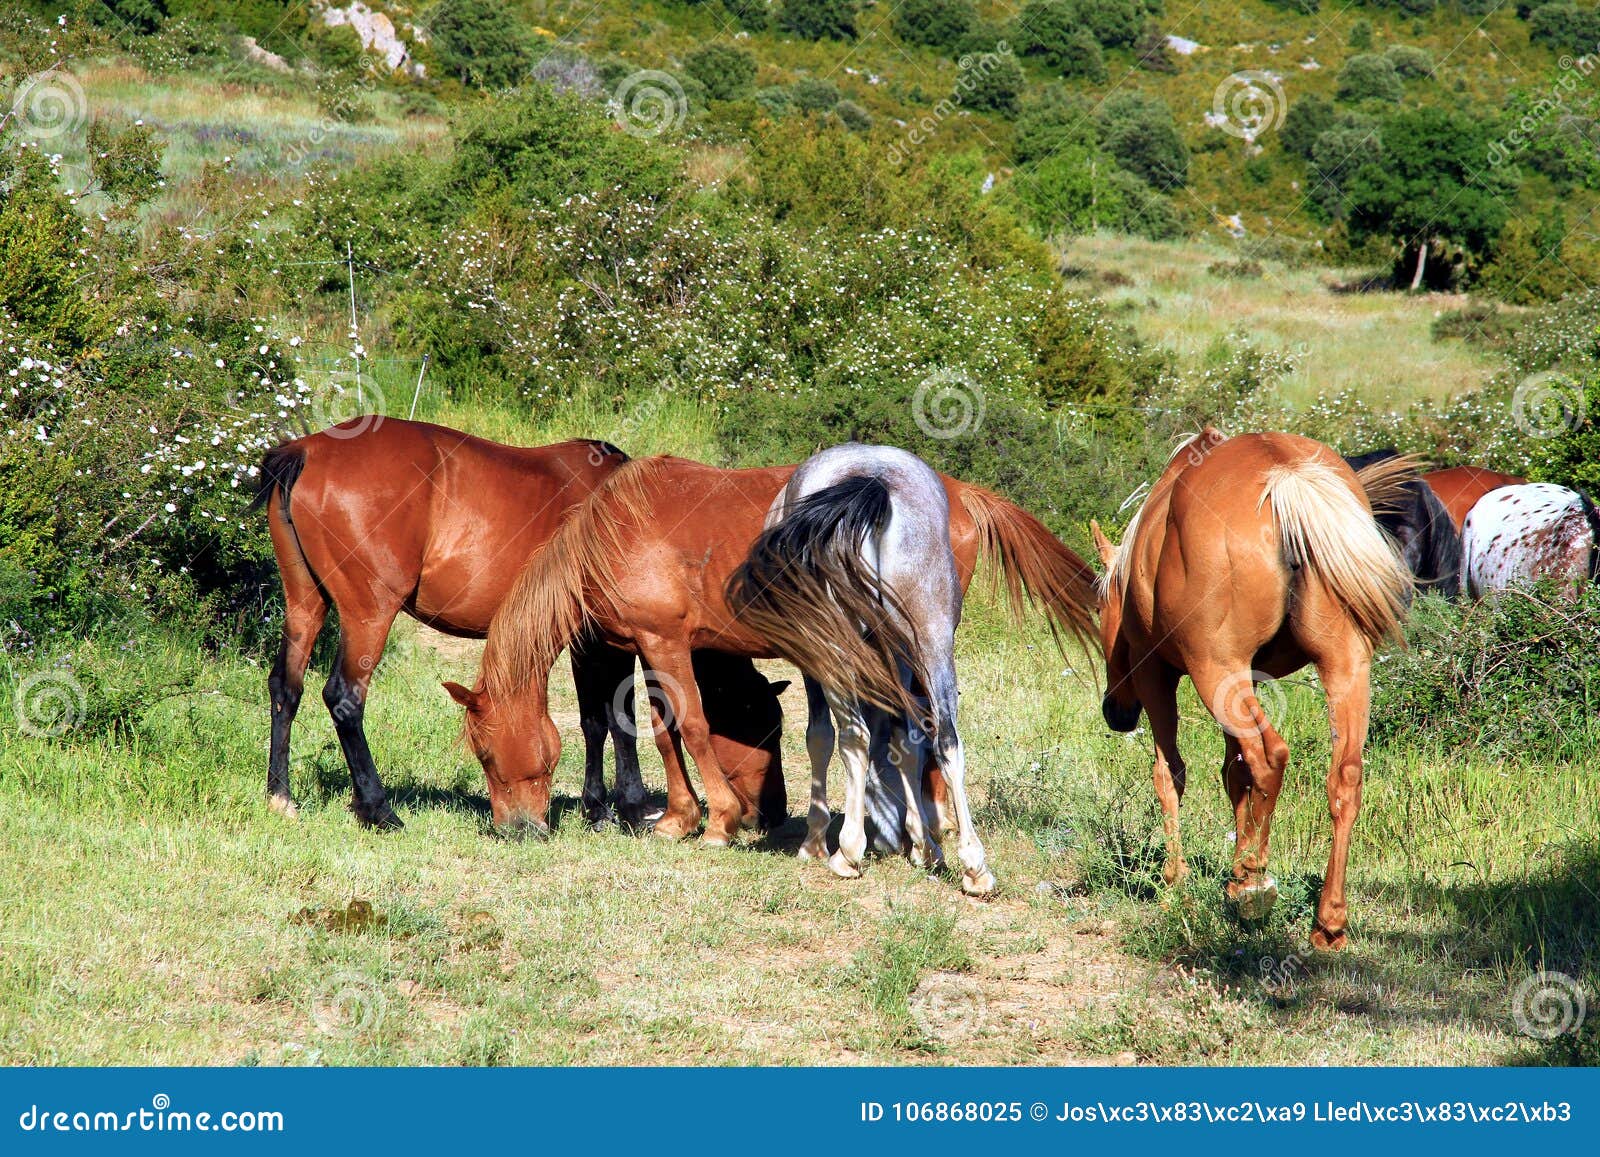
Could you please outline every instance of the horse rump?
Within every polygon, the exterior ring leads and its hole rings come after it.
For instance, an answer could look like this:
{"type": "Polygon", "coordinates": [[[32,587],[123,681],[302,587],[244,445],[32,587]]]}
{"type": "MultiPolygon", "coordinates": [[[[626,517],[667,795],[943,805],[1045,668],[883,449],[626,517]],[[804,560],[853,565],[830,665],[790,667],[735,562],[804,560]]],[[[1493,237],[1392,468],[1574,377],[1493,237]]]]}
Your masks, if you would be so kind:
{"type": "Polygon", "coordinates": [[[274,491],[280,495],[285,518],[288,517],[290,494],[305,468],[305,449],[291,442],[267,451],[262,458],[256,492],[246,510],[251,513],[267,505],[274,491]]]}
{"type": "Polygon", "coordinates": [[[924,715],[899,677],[901,664],[920,674],[921,649],[902,599],[883,582],[867,558],[868,542],[883,532],[893,512],[888,485],[876,475],[858,474],[790,502],[781,518],[758,536],[745,560],[729,577],[724,596],[736,616],[770,645],[775,652],[824,684],[865,703],[920,720],[924,715]]]}

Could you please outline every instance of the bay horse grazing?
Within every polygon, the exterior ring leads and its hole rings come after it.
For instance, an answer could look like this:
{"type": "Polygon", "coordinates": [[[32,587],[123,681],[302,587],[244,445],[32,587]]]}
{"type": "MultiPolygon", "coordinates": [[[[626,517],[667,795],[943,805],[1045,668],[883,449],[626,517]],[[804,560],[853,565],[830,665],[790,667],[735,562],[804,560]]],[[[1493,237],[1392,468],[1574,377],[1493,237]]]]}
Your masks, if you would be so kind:
{"type": "Polygon", "coordinates": [[[1372,505],[1384,505],[1402,478],[1389,463],[1378,463],[1360,480],[1332,449],[1311,440],[1282,433],[1226,437],[1209,428],[1179,449],[1133,519],[1119,547],[1092,526],[1106,571],[1101,581],[1101,623],[1108,684],[1102,712],[1113,730],[1133,731],[1142,708],[1148,712],[1155,746],[1154,782],[1163,813],[1169,885],[1187,875],[1177,821],[1187,771],[1177,746],[1177,686],[1184,673],[1226,734],[1225,783],[1236,814],[1236,841],[1228,895],[1248,919],[1266,915],[1276,898],[1276,884],[1267,872],[1270,825],[1290,752],[1255,695],[1258,684],[1315,663],[1325,690],[1334,742],[1327,789],[1334,830],[1330,857],[1312,933],[1314,947],[1335,950],[1346,942],[1345,876],[1351,833],[1361,801],[1362,755],[1368,725],[1370,660],[1378,642],[1399,632],[1411,578],[1373,518],[1372,505]]]}
{"type": "MultiPolygon", "coordinates": [[[[366,415],[280,446],[265,454],[255,506],[264,505],[287,604],[283,641],[269,679],[272,719],[267,791],[272,810],[291,815],[297,812],[288,777],[290,736],[313,646],[330,606],[338,610],[340,639],[335,666],[323,690],[354,785],[353,811],[364,824],[386,830],[403,826],[390,805],[366,740],[363,718],[368,689],[396,615],[403,612],[451,636],[481,638],[523,565],[555,532],[564,516],[629,459],[609,443],[582,440],[535,448],[505,446],[432,424],[366,415]]],[[[632,655],[603,645],[576,649],[572,661],[585,749],[584,814],[595,823],[607,813],[602,747],[609,732],[616,754],[615,814],[627,825],[642,825],[648,808],[632,727],[632,655]]],[[[735,740],[728,755],[747,774],[773,777],[782,792],[781,769],[755,767],[757,749],[776,754],[776,739],[765,746],[735,740]]],[[[743,683],[749,695],[772,694],[758,673],[721,666],[720,684],[743,683]]],[[[559,751],[559,735],[549,720],[544,739],[559,751]]],[[[505,824],[512,813],[497,808],[496,819],[505,824]]]]}
{"type": "Polygon", "coordinates": [[[1524,484],[1527,479],[1474,466],[1458,466],[1424,473],[1421,477],[1435,493],[1459,531],[1463,529],[1468,513],[1483,496],[1499,488],[1524,484]]]}
{"type": "MultiPolygon", "coordinates": [[[[725,598],[729,577],[745,562],[779,493],[795,473],[795,467],[726,470],[670,456],[633,461],[613,474],[570,518],[525,569],[492,623],[477,685],[449,689],[466,710],[465,735],[490,774],[491,796],[515,783],[519,807],[545,809],[552,763],[538,745],[547,674],[564,645],[590,634],[640,655],[657,690],[651,696],[658,746],[667,772],[668,806],[655,831],[667,837],[688,837],[699,829],[702,813],[681,758],[686,747],[700,770],[710,811],[703,842],[725,846],[756,811],[756,801],[728,780],[719,755],[707,741],[707,717],[689,671],[691,651],[701,647],[749,657],[778,658],[777,647],[736,615],[725,598]]],[[[947,532],[961,590],[969,584],[981,553],[998,569],[1015,612],[1032,602],[1042,607],[1054,625],[1086,639],[1092,629],[1093,573],[1026,511],[983,489],[942,477],[949,511],[947,532]]],[[[812,764],[811,831],[814,837],[827,826],[826,771],[834,739],[825,711],[813,711],[806,741],[812,764]]],[[[808,839],[804,854],[820,853],[820,839],[808,839]]],[[[929,774],[936,802],[943,783],[929,774]]]]}
{"type": "MultiPolygon", "coordinates": [[[[985,896],[996,886],[972,818],[965,788],[965,750],[958,731],[954,633],[961,616],[963,594],[950,537],[950,499],[938,474],[915,456],[900,449],[851,443],[823,451],[800,465],[774,501],[764,530],[727,582],[726,601],[738,620],[804,673],[815,730],[827,722],[815,716],[831,711],[846,776],[845,820],[830,868],[844,878],[859,876],[866,849],[866,813],[872,742],[871,707],[912,722],[907,735],[939,765],[953,805],[964,891],[985,896]]],[[[905,820],[915,862],[931,867],[935,856],[919,805],[923,760],[901,751],[896,761],[907,801],[905,820]]]]}
{"type": "Polygon", "coordinates": [[[1582,492],[1557,485],[1540,483],[1511,486],[1494,490],[1479,500],[1468,515],[1463,535],[1465,576],[1469,594],[1476,600],[1513,586],[1548,578],[1562,580],[1573,590],[1583,580],[1600,578],[1600,521],[1593,503],[1582,492]]]}
{"type": "MultiPolygon", "coordinates": [[[[1389,505],[1374,510],[1377,521],[1396,541],[1402,560],[1411,572],[1419,590],[1436,592],[1448,599],[1458,598],[1461,591],[1462,542],[1458,527],[1429,484],[1420,477],[1412,477],[1403,482],[1389,505]]],[[[1358,475],[1368,467],[1383,462],[1393,462],[1401,469],[1396,449],[1389,448],[1355,456],[1345,456],[1345,461],[1358,475]]]]}

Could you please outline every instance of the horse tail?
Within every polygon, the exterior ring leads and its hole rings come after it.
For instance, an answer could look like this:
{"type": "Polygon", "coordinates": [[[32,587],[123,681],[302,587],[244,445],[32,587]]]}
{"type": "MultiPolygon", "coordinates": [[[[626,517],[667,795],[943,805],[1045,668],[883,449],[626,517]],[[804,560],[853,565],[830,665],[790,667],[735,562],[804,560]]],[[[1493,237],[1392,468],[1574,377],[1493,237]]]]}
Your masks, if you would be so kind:
{"type": "Polygon", "coordinates": [[[1309,459],[1273,467],[1267,473],[1260,503],[1271,503],[1286,565],[1315,575],[1323,582],[1373,647],[1386,638],[1398,639],[1414,582],[1390,540],[1377,524],[1368,504],[1345,476],[1324,461],[1309,459]]]}
{"type": "Polygon", "coordinates": [[[991,564],[996,579],[1003,577],[1010,609],[1020,619],[1030,605],[1043,609],[1059,647],[1063,630],[1088,648],[1098,649],[1096,578],[1090,565],[1059,541],[1037,518],[1000,496],[982,488],[961,483],[958,497],[977,528],[980,554],[991,564]]]}
{"type": "Polygon", "coordinates": [[[926,685],[921,647],[902,599],[881,580],[873,561],[877,540],[892,516],[892,498],[883,478],[857,474],[789,503],[784,515],[757,538],[744,562],[730,576],[724,594],[733,613],[783,657],[820,682],[854,698],[917,720],[924,716],[899,676],[902,662],[926,685]]]}
{"type": "Polygon", "coordinates": [[[1401,455],[1390,450],[1350,460],[1374,515],[1402,512],[1410,502],[1410,484],[1420,481],[1420,472],[1428,466],[1425,457],[1418,454],[1401,455]]]}
{"type": "Polygon", "coordinates": [[[286,523],[293,524],[290,515],[290,494],[305,468],[305,449],[303,445],[290,442],[267,451],[260,466],[257,490],[247,508],[247,513],[252,513],[267,505],[275,492],[280,496],[282,515],[286,523]]]}

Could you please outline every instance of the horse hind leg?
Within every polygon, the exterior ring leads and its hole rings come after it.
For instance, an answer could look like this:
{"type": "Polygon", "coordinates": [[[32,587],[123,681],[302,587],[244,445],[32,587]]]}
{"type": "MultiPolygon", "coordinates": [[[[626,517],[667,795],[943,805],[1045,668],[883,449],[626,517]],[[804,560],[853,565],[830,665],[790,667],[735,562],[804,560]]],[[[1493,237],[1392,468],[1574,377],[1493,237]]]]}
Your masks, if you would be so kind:
{"type": "Polygon", "coordinates": [[[837,727],[839,752],[846,777],[845,814],[837,851],[828,859],[829,868],[837,875],[846,878],[855,878],[861,875],[867,843],[865,825],[867,777],[870,773],[871,734],[866,712],[861,703],[827,688],[825,693],[837,727]]]}
{"type": "Polygon", "coordinates": [[[957,684],[952,656],[947,653],[934,669],[930,687],[936,712],[933,740],[934,750],[947,785],[956,820],[958,857],[962,865],[962,890],[973,896],[991,895],[997,888],[997,882],[986,861],[986,853],[973,821],[965,784],[965,751],[957,725],[957,684]]]}
{"type": "Polygon", "coordinates": [[[1227,734],[1226,786],[1235,812],[1235,842],[1232,872],[1225,890],[1243,920],[1262,920],[1271,912],[1278,895],[1276,880],[1267,872],[1271,823],[1289,756],[1288,747],[1267,718],[1255,693],[1255,672],[1248,670],[1209,669],[1190,673],[1200,697],[1227,734]]]}
{"type": "Polygon", "coordinates": [[[363,825],[381,830],[398,830],[404,826],[388,802],[387,794],[372,757],[364,731],[364,710],[371,679],[382,655],[393,621],[399,606],[366,617],[341,615],[341,641],[334,669],[322,691],[351,774],[353,790],[352,810],[363,825]]]}
{"type": "Polygon", "coordinates": [[[1320,950],[1338,950],[1345,946],[1347,935],[1346,871],[1352,831],[1361,807],[1364,747],[1370,716],[1369,660],[1365,654],[1355,653],[1335,659],[1318,661],[1318,671],[1325,689],[1333,746],[1327,789],[1333,832],[1330,856],[1311,937],[1312,946],[1320,950]]]}
{"type": "Polygon", "coordinates": [[[291,730],[302,697],[304,677],[315,641],[325,622],[328,603],[304,560],[292,531],[275,516],[269,521],[285,594],[285,618],[282,641],[268,680],[271,709],[270,747],[267,780],[267,799],[270,810],[290,818],[298,815],[298,805],[292,795],[289,774],[291,730]]]}
{"type": "Polygon", "coordinates": [[[1182,849],[1179,822],[1179,810],[1186,783],[1186,768],[1177,744],[1179,715],[1176,697],[1179,674],[1168,666],[1154,672],[1148,663],[1140,667],[1136,676],[1137,692],[1149,718],[1155,750],[1153,773],[1154,787],[1162,809],[1166,856],[1163,872],[1164,881],[1170,886],[1180,883],[1189,873],[1182,849]]]}

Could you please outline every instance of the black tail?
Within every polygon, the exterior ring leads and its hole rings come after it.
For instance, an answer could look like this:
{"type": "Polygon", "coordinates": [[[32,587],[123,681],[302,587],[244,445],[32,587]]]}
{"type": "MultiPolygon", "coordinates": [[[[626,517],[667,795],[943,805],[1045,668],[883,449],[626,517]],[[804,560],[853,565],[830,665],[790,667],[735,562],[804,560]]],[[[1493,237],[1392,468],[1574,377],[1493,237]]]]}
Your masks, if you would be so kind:
{"type": "Polygon", "coordinates": [[[291,491],[304,469],[305,457],[304,448],[290,444],[269,450],[263,457],[257,491],[248,508],[248,512],[253,512],[265,506],[275,490],[281,496],[285,518],[288,518],[291,491]]]}
{"type": "Polygon", "coordinates": [[[731,610],[777,652],[823,684],[890,711],[915,717],[921,714],[898,676],[900,662],[922,676],[921,650],[906,608],[893,591],[883,586],[862,557],[866,540],[882,531],[892,514],[889,487],[877,476],[857,475],[794,501],[781,519],[758,537],[745,561],[730,577],[725,593],[731,610]]]}

